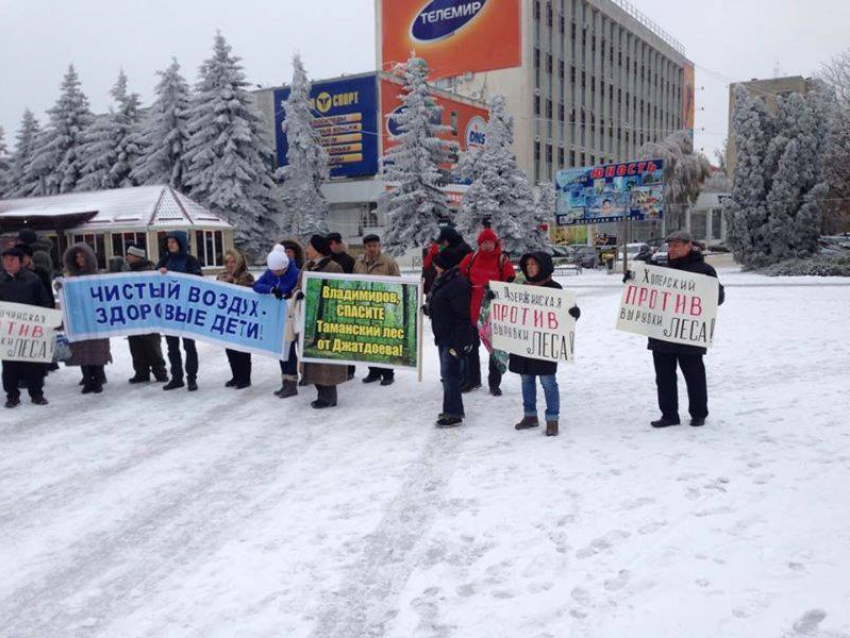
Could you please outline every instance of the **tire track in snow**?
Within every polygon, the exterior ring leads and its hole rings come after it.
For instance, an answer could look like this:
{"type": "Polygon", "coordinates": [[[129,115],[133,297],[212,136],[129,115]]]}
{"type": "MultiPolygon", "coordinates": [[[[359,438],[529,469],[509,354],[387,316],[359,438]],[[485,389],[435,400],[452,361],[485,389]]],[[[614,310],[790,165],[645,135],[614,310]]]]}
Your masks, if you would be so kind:
{"type": "Polygon", "coordinates": [[[406,480],[392,501],[388,504],[385,514],[376,528],[365,540],[363,551],[355,566],[350,569],[339,589],[331,595],[331,600],[321,608],[311,638],[378,638],[385,635],[386,624],[395,618],[394,604],[415,567],[418,556],[417,547],[428,531],[444,499],[444,494],[464,445],[471,435],[468,424],[455,430],[435,430],[417,460],[408,467],[406,480]]]}

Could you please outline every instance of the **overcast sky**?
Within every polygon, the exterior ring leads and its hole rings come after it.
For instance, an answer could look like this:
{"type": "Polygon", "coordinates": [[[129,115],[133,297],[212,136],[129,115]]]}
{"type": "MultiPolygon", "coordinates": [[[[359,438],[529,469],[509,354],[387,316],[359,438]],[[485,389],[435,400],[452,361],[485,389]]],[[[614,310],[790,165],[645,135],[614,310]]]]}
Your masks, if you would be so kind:
{"type": "MultiPolygon", "coordinates": [[[[94,111],[108,109],[110,88],[123,66],[132,88],[149,104],[156,80],[155,71],[165,67],[175,55],[192,83],[199,65],[209,54],[215,30],[220,28],[245,66],[250,82],[267,86],[286,82],[291,75],[291,54],[300,52],[311,76],[318,78],[370,70],[375,67],[374,0],[147,0],[139,2],[108,0],[0,0],[0,122],[10,146],[24,109],[29,106],[44,123],[44,113],[56,100],[61,79],[70,61],[75,64],[94,111]]],[[[697,145],[711,157],[727,135],[728,84],[732,81],[771,77],[777,67],[782,75],[811,74],[825,61],[850,46],[850,2],[844,0],[725,0],[674,2],[670,0],[632,0],[635,5],[683,43],[697,67],[697,145]]]]}

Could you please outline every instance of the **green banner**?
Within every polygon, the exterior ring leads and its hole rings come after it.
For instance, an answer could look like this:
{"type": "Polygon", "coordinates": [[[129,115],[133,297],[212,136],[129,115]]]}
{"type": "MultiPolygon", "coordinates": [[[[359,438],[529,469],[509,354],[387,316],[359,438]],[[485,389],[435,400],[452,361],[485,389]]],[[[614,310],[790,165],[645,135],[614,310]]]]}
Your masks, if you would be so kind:
{"type": "Polygon", "coordinates": [[[419,314],[420,282],[416,279],[396,277],[380,277],[304,272],[301,341],[301,359],[306,362],[351,364],[368,363],[377,367],[414,369],[418,368],[419,314]]]}

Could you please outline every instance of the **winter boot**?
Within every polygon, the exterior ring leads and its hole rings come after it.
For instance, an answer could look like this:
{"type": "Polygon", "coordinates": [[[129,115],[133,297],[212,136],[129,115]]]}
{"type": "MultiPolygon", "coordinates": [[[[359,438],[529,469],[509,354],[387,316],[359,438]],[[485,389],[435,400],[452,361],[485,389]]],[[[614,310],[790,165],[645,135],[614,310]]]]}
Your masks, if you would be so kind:
{"type": "Polygon", "coordinates": [[[236,379],[232,378],[226,382],[225,385],[226,388],[231,388],[236,387],[237,383],[236,379]]]}
{"type": "Polygon", "coordinates": [[[367,384],[377,382],[382,380],[382,374],[373,370],[370,370],[367,376],[362,379],[362,383],[367,384]]]}
{"type": "Polygon", "coordinates": [[[481,388],[481,384],[475,384],[468,382],[463,384],[461,388],[461,392],[465,394],[481,388]]]}
{"type": "Polygon", "coordinates": [[[382,379],[380,383],[381,386],[388,386],[394,384],[394,373],[390,372],[391,373],[384,373],[382,379]]]}
{"type": "Polygon", "coordinates": [[[559,433],[559,426],[558,421],[553,421],[549,420],[551,421],[547,421],[546,429],[545,433],[547,437],[552,436],[557,436],[559,433]]]}
{"type": "Polygon", "coordinates": [[[502,392],[499,386],[493,386],[491,387],[490,387],[489,391],[492,396],[497,397],[502,396],[502,392]]]}
{"type": "Polygon", "coordinates": [[[32,404],[41,406],[48,405],[48,401],[43,395],[39,395],[37,396],[32,398],[31,400],[32,404]]]}
{"type": "Polygon", "coordinates": [[[150,375],[142,375],[138,373],[127,381],[131,384],[137,384],[146,383],[150,382],[150,375]]]}
{"type": "Polygon", "coordinates": [[[446,415],[441,415],[439,419],[436,422],[436,426],[440,428],[447,428],[456,427],[462,424],[463,420],[461,417],[452,416],[446,415]]]}
{"type": "Polygon", "coordinates": [[[189,392],[193,392],[198,390],[198,387],[196,379],[197,378],[191,377],[189,378],[188,379],[187,388],[189,392]]]}
{"type": "Polygon", "coordinates": [[[170,380],[167,373],[163,371],[164,372],[156,372],[154,373],[156,382],[159,383],[166,383],[170,380]]]}
{"type": "Polygon", "coordinates": [[[689,424],[693,427],[700,427],[705,425],[706,419],[703,417],[700,417],[696,418],[692,418],[689,424]]]}
{"type": "Polygon", "coordinates": [[[295,377],[288,377],[283,380],[281,389],[276,394],[279,398],[283,399],[298,395],[297,381],[295,377]]]}
{"type": "Polygon", "coordinates": [[[20,406],[20,397],[7,396],[7,399],[4,405],[5,408],[10,409],[20,406]]]}
{"type": "Polygon", "coordinates": [[[172,378],[172,380],[162,387],[164,391],[168,391],[184,387],[185,385],[182,379],[172,378]]]}
{"type": "Polygon", "coordinates": [[[678,418],[674,419],[669,419],[665,417],[661,417],[663,418],[651,422],[651,426],[658,429],[663,428],[680,425],[680,421],[678,418]]]}
{"type": "Polygon", "coordinates": [[[539,421],[537,417],[532,417],[524,416],[520,422],[515,425],[515,429],[519,431],[534,428],[539,426],[539,421]]]}

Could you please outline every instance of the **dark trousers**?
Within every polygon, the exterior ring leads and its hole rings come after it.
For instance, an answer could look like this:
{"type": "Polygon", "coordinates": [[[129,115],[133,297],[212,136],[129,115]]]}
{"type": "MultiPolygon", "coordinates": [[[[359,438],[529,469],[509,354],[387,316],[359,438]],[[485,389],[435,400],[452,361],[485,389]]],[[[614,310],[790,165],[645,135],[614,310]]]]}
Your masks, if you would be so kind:
{"type": "Polygon", "coordinates": [[[2,384],[7,397],[16,399],[20,397],[20,385],[26,387],[31,398],[37,398],[43,396],[43,391],[45,372],[45,364],[41,363],[10,361],[3,360],[2,365],[2,384]]]}
{"type": "Polygon", "coordinates": [[[394,369],[389,368],[369,367],[369,376],[374,377],[380,377],[384,379],[394,379],[394,369]]]}
{"type": "Polygon", "coordinates": [[[318,393],[317,400],[321,401],[333,406],[337,405],[337,386],[333,385],[329,386],[315,384],[318,393]]]}
{"type": "Polygon", "coordinates": [[[293,341],[290,346],[288,357],[286,361],[281,361],[279,362],[282,375],[298,377],[298,362],[295,344],[293,341]]]}
{"type": "MultiPolygon", "coordinates": [[[[464,383],[474,386],[482,386],[481,365],[479,352],[480,350],[480,342],[475,348],[464,360],[464,383]]],[[[492,355],[488,353],[488,387],[492,388],[496,388],[500,387],[502,376],[495,359],[492,355]]]]}
{"type": "Polygon", "coordinates": [[[702,355],[683,355],[653,351],[653,355],[659,404],[663,417],[672,420],[679,420],[678,407],[677,366],[681,369],[686,382],[689,401],[689,412],[692,418],[704,418],[708,417],[706,374],[702,355]]]}
{"type": "Polygon", "coordinates": [[[238,384],[251,384],[252,361],[250,353],[243,352],[226,349],[226,352],[232,373],[233,380],[238,384]]]}
{"type": "Polygon", "coordinates": [[[161,336],[155,332],[151,334],[131,336],[128,338],[134,371],[138,377],[150,377],[151,372],[158,380],[166,377],[166,369],[161,347],[161,336]]]}
{"type": "Polygon", "coordinates": [[[464,409],[461,390],[462,380],[461,361],[449,353],[449,346],[439,346],[440,368],[441,379],[443,387],[443,405],[442,414],[453,417],[464,417],[464,409]]]}
{"type": "MultiPolygon", "coordinates": [[[[167,350],[171,374],[173,380],[183,381],[184,376],[183,363],[180,348],[181,337],[166,336],[167,350]]],[[[198,372],[198,359],[195,341],[191,339],[182,338],[183,348],[186,354],[185,374],[191,380],[195,380],[198,372]]]]}

